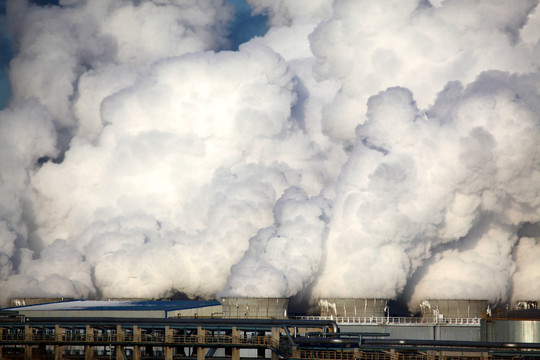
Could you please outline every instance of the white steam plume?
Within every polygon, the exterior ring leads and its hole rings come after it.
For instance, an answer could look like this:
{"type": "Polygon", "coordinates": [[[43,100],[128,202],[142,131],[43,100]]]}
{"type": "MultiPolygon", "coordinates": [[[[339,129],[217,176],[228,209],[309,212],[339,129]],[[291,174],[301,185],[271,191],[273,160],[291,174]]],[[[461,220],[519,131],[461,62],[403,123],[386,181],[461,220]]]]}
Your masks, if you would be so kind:
{"type": "Polygon", "coordinates": [[[52,112],[55,124],[59,131],[68,132],[66,142],[75,133],[84,136],[95,137],[99,130],[99,102],[105,97],[132,83],[136,75],[150,63],[162,58],[220,48],[226,44],[226,25],[232,15],[232,8],[222,1],[204,0],[172,1],[112,1],[108,0],[86,1],[60,1],[63,7],[41,7],[30,5],[27,0],[7,2],[8,20],[16,41],[16,55],[11,64],[10,77],[12,88],[11,104],[26,98],[35,97],[52,112]],[[94,80],[84,82],[87,77],[94,80]]]}
{"type": "Polygon", "coordinates": [[[439,94],[434,106],[425,113],[418,111],[410,91],[402,88],[392,88],[368,99],[367,123],[358,127],[356,145],[336,187],[336,198],[327,243],[327,268],[319,279],[315,292],[323,296],[331,296],[335,288],[344,289],[347,296],[360,296],[394,298],[401,293],[414,271],[428,258],[431,263],[414,291],[412,303],[431,297],[454,298],[486,298],[490,300],[507,299],[513,271],[512,250],[517,240],[517,232],[523,223],[537,221],[540,209],[538,198],[540,191],[540,152],[536,142],[540,135],[540,125],[538,121],[540,95],[537,75],[511,76],[501,72],[488,72],[480,75],[476,81],[463,89],[459,83],[451,83],[439,94]]]}
{"type": "Polygon", "coordinates": [[[540,257],[540,241],[538,238],[522,237],[517,245],[515,253],[515,260],[517,268],[513,276],[513,301],[526,300],[537,300],[540,293],[540,273],[538,270],[538,260],[540,257]]]}
{"type": "Polygon", "coordinates": [[[538,231],[523,232],[524,225],[536,230],[540,221],[540,94],[540,18],[536,0],[362,1],[247,0],[255,13],[269,15],[269,32],[240,46],[239,51],[226,51],[234,8],[225,1],[174,0],[60,1],[60,6],[39,7],[26,1],[8,0],[7,17],[16,46],[9,73],[13,91],[9,106],[0,112],[1,161],[0,168],[0,303],[14,296],[141,297],[169,296],[177,290],[191,296],[292,296],[301,292],[319,296],[401,297],[411,302],[433,297],[519,299],[538,296],[537,290],[523,285],[539,271],[531,257],[540,250],[538,231]]]}
{"type": "Polygon", "coordinates": [[[327,207],[323,198],[313,198],[309,199],[303,190],[296,188],[289,188],[277,201],[274,208],[274,225],[260,230],[250,241],[249,248],[239,263],[231,268],[232,272],[228,279],[228,284],[220,296],[292,297],[311,284],[320,268],[322,258],[323,238],[325,234],[325,216],[323,209],[327,207]]]}
{"type": "Polygon", "coordinates": [[[455,0],[445,1],[441,7],[431,7],[427,1],[405,0],[363,1],[335,1],[333,18],[322,23],[310,37],[313,51],[317,58],[315,73],[319,79],[338,79],[342,85],[333,102],[326,107],[323,124],[326,132],[332,138],[350,143],[354,142],[354,130],[357,124],[365,121],[366,102],[369,97],[384,89],[394,86],[404,86],[412,91],[420,107],[425,108],[435,100],[436,93],[442,89],[448,81],[458,80],[468,84],[482,71],[494,69],[515,72],[537,71],[537,62],[534,54],[538,52],[537,37],[521,42],[520,33],[538,1],[532,0],[515,2],[511,0],[483,1],[455,0]]]}

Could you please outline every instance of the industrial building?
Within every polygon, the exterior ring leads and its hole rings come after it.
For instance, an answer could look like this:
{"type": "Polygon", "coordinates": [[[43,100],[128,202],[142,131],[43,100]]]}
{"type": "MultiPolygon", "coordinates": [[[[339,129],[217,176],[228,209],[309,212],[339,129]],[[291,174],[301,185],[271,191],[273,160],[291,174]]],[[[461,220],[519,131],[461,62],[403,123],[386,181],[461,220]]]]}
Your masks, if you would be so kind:
{"type": "Polygon", "coordinates": [[[207,318],[222,317],[222,304],[218,301],[171,301],[167,300],[155,301],[146,300],[142,301],[118,300],[99,301],[87,300],[71,300],[67,301],[54,302],[9,308],[5,310],[13,310],[18,312],[28,318],[45,318],[49,317],[68,318],[89,318],[93,317],[112,318],[141,318],[154,319],[177,318],[195,318],[202,317],[207,318]]]}
{"type": "Polygon", "coordinates": [[[522,302],[515,310],[492,312],[486,300],[460,300],[430,299],[419,304],[421,316],[393,317],[385,299],[358,299],[328,298],[319,300],[320,315],[288,317],[288,299],[274,298],[223,298],[218,301],[142,301],[122,300],[100,301],[72,300],[12,307],[0,310],[0,359],[7,359],[133,359],[192,359],[203,360],[207,358],[239,360],[244,359],[327,359],[344,360],[377,359],[419,359],[446,358],[491,359],[540,358],[540,317],[534,301],[522,302]]]}

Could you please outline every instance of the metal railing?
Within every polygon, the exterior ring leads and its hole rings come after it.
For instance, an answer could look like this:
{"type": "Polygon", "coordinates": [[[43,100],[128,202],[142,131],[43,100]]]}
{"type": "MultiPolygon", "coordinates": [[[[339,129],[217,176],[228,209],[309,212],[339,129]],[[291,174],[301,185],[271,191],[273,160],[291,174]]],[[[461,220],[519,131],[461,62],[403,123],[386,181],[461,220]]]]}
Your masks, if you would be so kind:
{"type": "Polygon", "coordinates": [[[540,321],[540,311],[532,311],[522,310],[518,311],[504,310],[500,309],[489,314],[483,314],[482,317],[487,320],[521,320],[540,321]]]}
{"type": "Polygon", "coordinates": [[[429,353],[414,353],[408,352],[404,353],[394,352],[370,352],[360,351],[356,352],[350,351],[309,350],[298,350],[293,353],[292,358],[295,359],[318,360],[448,360],[456,360],[454,359],[465,360],[469,359],[474,360],[503,359],[507,360],[510,358],[504,357],[499,357],[482,353],[473,355],[465,356],[461,353],[455,354],[442,354],[439,352],[429,353]]]}
{"type": "MultiPolygon", "coordinates": [[[[116,333],[114,330],[103,334],[76,332],[68,332],[56,333],[52,331],[42,332],[26,331],[18,331],[13,333],[3,332],[1,339],[4,345],[8,344],[18,345],[55,344],[63,346],[80,345],[98,346],[123,344],[159,346],[197,346],[205,348],[226,346],[249,347],[253,346],[266,348],[278,353],[282,359],[297,360],[396,360],[465,359],[504,359],[519,358],[517,353],[499,357],[490,355],[486,357],[487,352],[478,352],[473,355],[463,356],[463,350],[437,349],[417,351],[413,346],[408,351],[394,350],[388,347],[369,350],[359,348],[345,347],[330,349],[302,348],[293,343],[285,336],[281,335],[281,341],[270,336],[245,336],[194,334],[166,334],[156,333],[128,334],[116,333]]],[[[5,354],[4,359],[17,359],[17,354],[10,355],[5,354]]],[[[528,352],[528,355],[540,356],[540,353],[528,352]]]]}
{"type": "Polygon", "coordinates": [[[372,325],[424,325],[428,326],[437,325],[452,325],[475,326],[479,326],[481,318],[457,318],[415,317],[346,317],[324,316],[298,316],[294,319],[303,320],[334,320],[338,325],[347,324],[372,325]]]}
{"type": "Polygon", "coordinates": [[[257,336],[247,337],[224,335],[169,335],[147,334],[95,334],[73,333],[56,334],[52,333],[28,333],[20,332],[11,334],[7,333],[3,334],[0,340],[5,343],[22,343],[27,342],[38,343],[42,342],[49,343],[61,343],[68,345],[71,343],[83,343],[91,345],[93,344],[142,343],[164,344],[187,345],[221,345],[275,346],[273,339],[269,336],[257,336]]]}

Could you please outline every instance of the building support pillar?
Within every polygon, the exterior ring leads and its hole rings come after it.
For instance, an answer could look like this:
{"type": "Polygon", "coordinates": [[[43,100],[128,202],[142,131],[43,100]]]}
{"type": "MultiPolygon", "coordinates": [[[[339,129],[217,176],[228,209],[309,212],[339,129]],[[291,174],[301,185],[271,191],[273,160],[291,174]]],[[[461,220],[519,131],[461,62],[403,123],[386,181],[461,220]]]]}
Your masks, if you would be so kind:
{"type": "Polygon", "coordinates": [[[62,359],[63,351],[63,346],[59,344],[59,343],[63,341],[63,330],[59,325],[55,325],[54,336],[55,341],[58,343],[54,345],[54,356],[55,360],[60,360],[62,359]]]}
{"type": "MultiPolygon", "coordinates": [[[[140,342],[141,340],[141,329],[139,329],[137,325],[133,325],[133,341],[136,342],[140,342]]],[[[141,360],[141,347],[138,345],[134,345],[133,348],[133,360],[141,360]]]]}
{"type": "Polygon", "coordinates": [[[165,346],[164,351],[165,360],[173,360],[173,352],[174,348],[171,344],[173,343],[173,329],[171,329],[169,325],[165,326],[165,341],[167,345],[165,346]]]}
{"type": "MultiPolygon", "coordinates": [[[[237,326],[233,326],[232,329],[232,343],[235,344],[240,344],[240,331],[235,327],[237,326]]],[[[234,360],[240,360],[240,350],[237,346],[232,348],[231,359],[234,360]]]]}
{"type": "MultiPolygon", "coordinates": [[[[26,342],[27,341],[29,342],[33,341],[33,332],[32,328],[29,327],[29,325],[25,325],[24,337],[26,342]]],[[[32,360],[32,344],[26,344],[24,347],[24,359],[27,360],[32,360]]]]}
{"type": "Polygon", "coordinates": [[[93,360],[94,356],[94,347],[95,346],[91,345],[94,341],[94,330],[90,325],[86,325],[86,334],[85,355],[85,360],[93,360]]]}
{"type": "MultiPolygon", "coordinates": [[[[272,327],[272,331],[271,335],[272,339],[272,346],[276,348],[277,349],[279,349],[280,332],[279,328],[276,327],[272,327]]],[[[274,351],[272,351],[271,354],[271,360],[279,360],[279,355],[274,351]]]]}
{"type": "MultiPolygon", "coordinates": [[[[115,359],[118,360],[124,360],[124,345],[117,344],[115,348],[115,359]]],[[[121,342],[125,341],[125,333],[123,330],[121,325],[117,325],[116,330],[116,340],[117,342],[121,342]]]]}
{"type": "MultiPolygon", "coordinates": [[[[198,344],[202,344],[205,342],[206,330],[203,329],[202,326],[198,326],[197,329],[198,344]]],[[[197,360],[205,360],[205,358],[206,348],[202,347],[203,346],[198,346],[197,349],[197,360]]]]}

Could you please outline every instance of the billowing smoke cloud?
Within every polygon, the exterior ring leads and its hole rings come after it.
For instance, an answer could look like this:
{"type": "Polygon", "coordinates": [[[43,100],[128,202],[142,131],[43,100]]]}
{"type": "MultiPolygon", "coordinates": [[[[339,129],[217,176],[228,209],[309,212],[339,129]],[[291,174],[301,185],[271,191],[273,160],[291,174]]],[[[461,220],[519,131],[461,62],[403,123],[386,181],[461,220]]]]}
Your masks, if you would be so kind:
{"type": "Polygon", "coordinates": [[[434,102],[436,94],[449,82],[457,80],[467,83],[473,81],[481,71],[494,69],[515,72],[528,72],[538,70],[534,54],[537,50],[537,35],[521,40],[521,32],[528,32],[527,25],[528,16],[534,9],[538,1],[522,1],[518,3],[509,0],[487,1],[476,1],[458,0],[444,1],[442,7],[432,7],[428,1],[408,0],[388,0],[384,1],[335,1],[333,17],[322,24],[310,35],[312,49],[318,60],[314,69],[318,79],[334,78],[341,82],[341,87],[334,100],[326,107],[323,123],[326,133],[333,138],[353,143],[355,126],[366,121],[365,114],[367,98],[391,86],[403,86],[412,91],[420,107],[425,108],[434,102]]]}
{"type": "Polygon", "coordinates": [[[538,261],[540,254],[540,246],[538,238],[522,237],[519,241],[515,254],[515,259],[517,266],[517,268],[513,276],[513,287],[514,301],[534,299],[537,299],[540,292],[538,265],[538,261]]]}
{"type": "Polygon", "coordinates": [[[423,276],[414,290],[413,303],[435,296],[443,298],[470,298],[495,300],[508,295],[514,270],[512,252],[517,240],[517,232],[523,223],[537,221],[539,206],[539,150],[536,142],[540,134],[538,115],[540,95],[538,88],[540,78],[536,75],[511,76],[501,72],[487,72],[480,75],[477,80],[465,88],[458,83],[450,83],[439,95],[434,105],[425,112],[419,111],[410,91],[402,88],[391,88],[368,99],[367,122],[358,127],[355,148],[342,173],[338,186],[327,244],[328,267],[319,279],[316,292],[330,297],[335,287],[346,289],[346,296],[394,297],[401,292],[414,271],[427,259],[423,276]]]}
{"type": "Polygon", "coordinates": [[[269,31],[230,51],[229,29],[234,19],[234,7],[229,2],[184,0],[60,1],[60,6],[40,7],[24,1],[8,1],[7,18],[16,49],[10,66],[11,100],[0,114],[1,159],[0,174],[0,302],[16,296],[129,297],[163,297],[180,291],[192,297],[237,296],[339,296],[401,298],[413,304],[424,298],[486,298],[492,301],[540,297],[538,290],[524,284],[538,275],[540,204],[540,139],[539,13],[536,1],[353,1],[247,0],[254,13],[268,15],[269,31]]]}
{"type": "Polygon", "coordinates": [[[61,1],[62,7],[39,7],[30,5],[26,1],[8,1],[8,20],[17,44],[17,53],[11,64],[10,77],[12,85],[11,103],[30,97],[37,97],[53,114],[56,127],[65,133],[68,141],[75,134],[86,137],[95,137],[100,128],[99,105],[104,98],[133,83],[136,76],[150,63],[163,58],[224,47],[226,43],[226,25],[232,15],[232,8],[222,1],[114,1],[61,1]]]}
{"type": "Polygon", "coordinates": [[[326,206],[323,198],[313,198],[309,199],[303,190],[295,188],[289,188],[276,202],[274,210],[274,225],[259,231],[250,241],[249,248],[239,263],[232,268],[232,273],[228,280],[228,287],[223,291],[222,296],[292,297],[313,282],[315,274],[319,271],[322,259],[323,239],[325,231],[325,217],[324,210],[326,206]]]}

